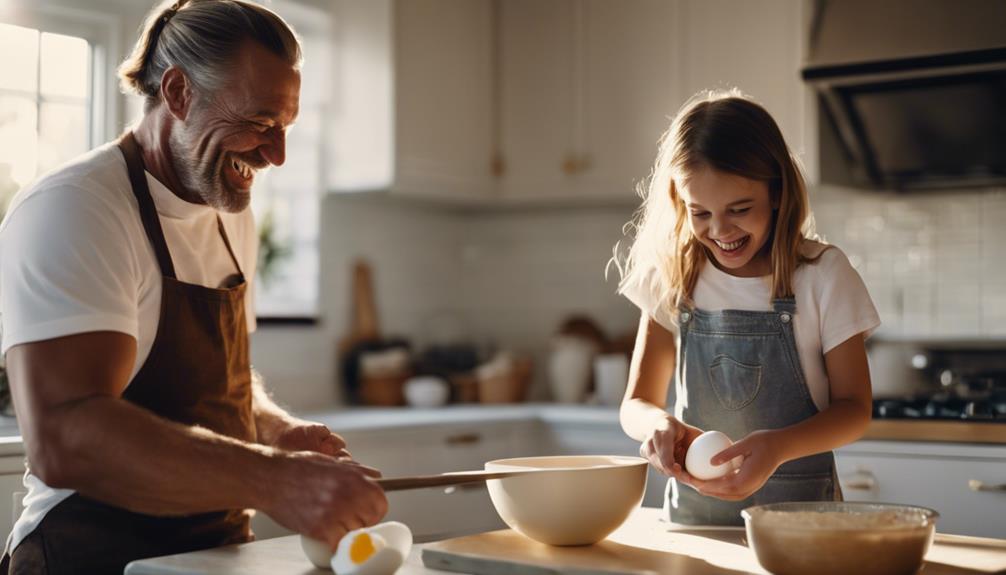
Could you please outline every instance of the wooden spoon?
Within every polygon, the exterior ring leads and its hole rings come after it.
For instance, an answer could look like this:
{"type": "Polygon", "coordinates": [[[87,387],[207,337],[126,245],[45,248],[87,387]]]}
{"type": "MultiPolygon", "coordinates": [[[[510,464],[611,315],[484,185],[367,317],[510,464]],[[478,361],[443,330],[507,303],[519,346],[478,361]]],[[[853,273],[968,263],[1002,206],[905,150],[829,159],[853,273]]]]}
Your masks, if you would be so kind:
{"type": "Polygon", "coordinates": [[[452,472],[433,475],[390,478],[382,478],[375,480],[386,492],[404,490],[457,485],[481,482],[492,479],[500,479],[523,475],[560,471],[564,469],[532,469],[528,470],[496,471],[485,471],[481,470],[452,472]]]}

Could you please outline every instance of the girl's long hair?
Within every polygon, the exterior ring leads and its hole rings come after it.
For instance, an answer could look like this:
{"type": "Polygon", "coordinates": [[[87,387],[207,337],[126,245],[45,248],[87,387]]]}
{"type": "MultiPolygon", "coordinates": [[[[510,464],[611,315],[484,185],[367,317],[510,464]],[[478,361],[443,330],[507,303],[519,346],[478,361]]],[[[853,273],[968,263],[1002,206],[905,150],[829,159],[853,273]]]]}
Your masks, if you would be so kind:
{"type": "Polygon", "coordinates": [[[800,248],[804,238],[816,239],[806,188],[797,160],[792,156],[776,123],[765,109],[737,90],[700,92],[685,104],[660,140],[658,153],[650,178],[638,187],[643,203],[624,231],[636,235],[627,255],[620,254],[618,244],[612,261],[621,274],[618,291],[639,290],[655,294],[673,318],[679,305],[692,305],[692,294],[703,265],[711,256],[691,232],[687,211],[676,186],[705,167],[768,183],[771,200],[779,206],[773,213],[771,244],[772,292],[774,298],[792,297],[792,275],[799,264],[814,259],[801,255],[800,248]]]}

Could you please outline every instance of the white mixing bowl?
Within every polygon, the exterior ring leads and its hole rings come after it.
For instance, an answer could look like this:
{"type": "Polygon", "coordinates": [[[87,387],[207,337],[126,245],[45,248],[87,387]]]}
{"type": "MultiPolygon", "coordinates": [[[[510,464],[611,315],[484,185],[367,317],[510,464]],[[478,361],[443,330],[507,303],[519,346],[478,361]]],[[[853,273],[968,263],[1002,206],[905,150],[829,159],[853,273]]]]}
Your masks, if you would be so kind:
{"type": "Polygon", "coordinates": [[[486,482],[492,502],[503,521],[513,529],[532,539],[551,545],[588,545],[600,541],[621,525],[640,503],[644,495],[648,462],[640,457],[609,456],[550,456],[503,459],[486,462],[486,471],[503,471],[529,469],[548,469],[552,472],[490,480],[486,482]]]}

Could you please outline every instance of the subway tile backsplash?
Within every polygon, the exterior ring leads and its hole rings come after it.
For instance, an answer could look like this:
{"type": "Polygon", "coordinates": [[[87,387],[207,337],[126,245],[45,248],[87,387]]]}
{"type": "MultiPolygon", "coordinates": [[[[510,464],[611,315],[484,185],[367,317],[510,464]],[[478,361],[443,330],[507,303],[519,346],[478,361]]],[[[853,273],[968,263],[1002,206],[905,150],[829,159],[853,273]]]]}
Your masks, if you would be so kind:
{"type": "Polygon", "coordinates": [[[877,335],[894,339],[972,339],[1006,336],[1006,257],[999,248],[1006,242],[1006,191],[997,188],[899,194],[821,186],[810,192],[819,233],[828,241],[842,248],[863,277],[881,314],[883,325],[877,335]]]}

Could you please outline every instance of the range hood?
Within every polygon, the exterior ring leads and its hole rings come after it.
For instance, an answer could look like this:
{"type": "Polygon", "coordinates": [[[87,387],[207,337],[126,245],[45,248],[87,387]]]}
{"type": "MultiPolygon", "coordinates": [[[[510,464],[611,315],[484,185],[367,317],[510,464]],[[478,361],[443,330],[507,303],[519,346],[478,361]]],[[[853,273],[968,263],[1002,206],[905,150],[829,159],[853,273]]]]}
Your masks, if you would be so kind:
{"type": "Polygon", "coordinates": [[[845,185],[900,190],[927,188],[942,189],[1006,184],[1006,0],[816,0],[813,5],[807,65],[801,74],[818,94],[821,182],[845,185]]]}

